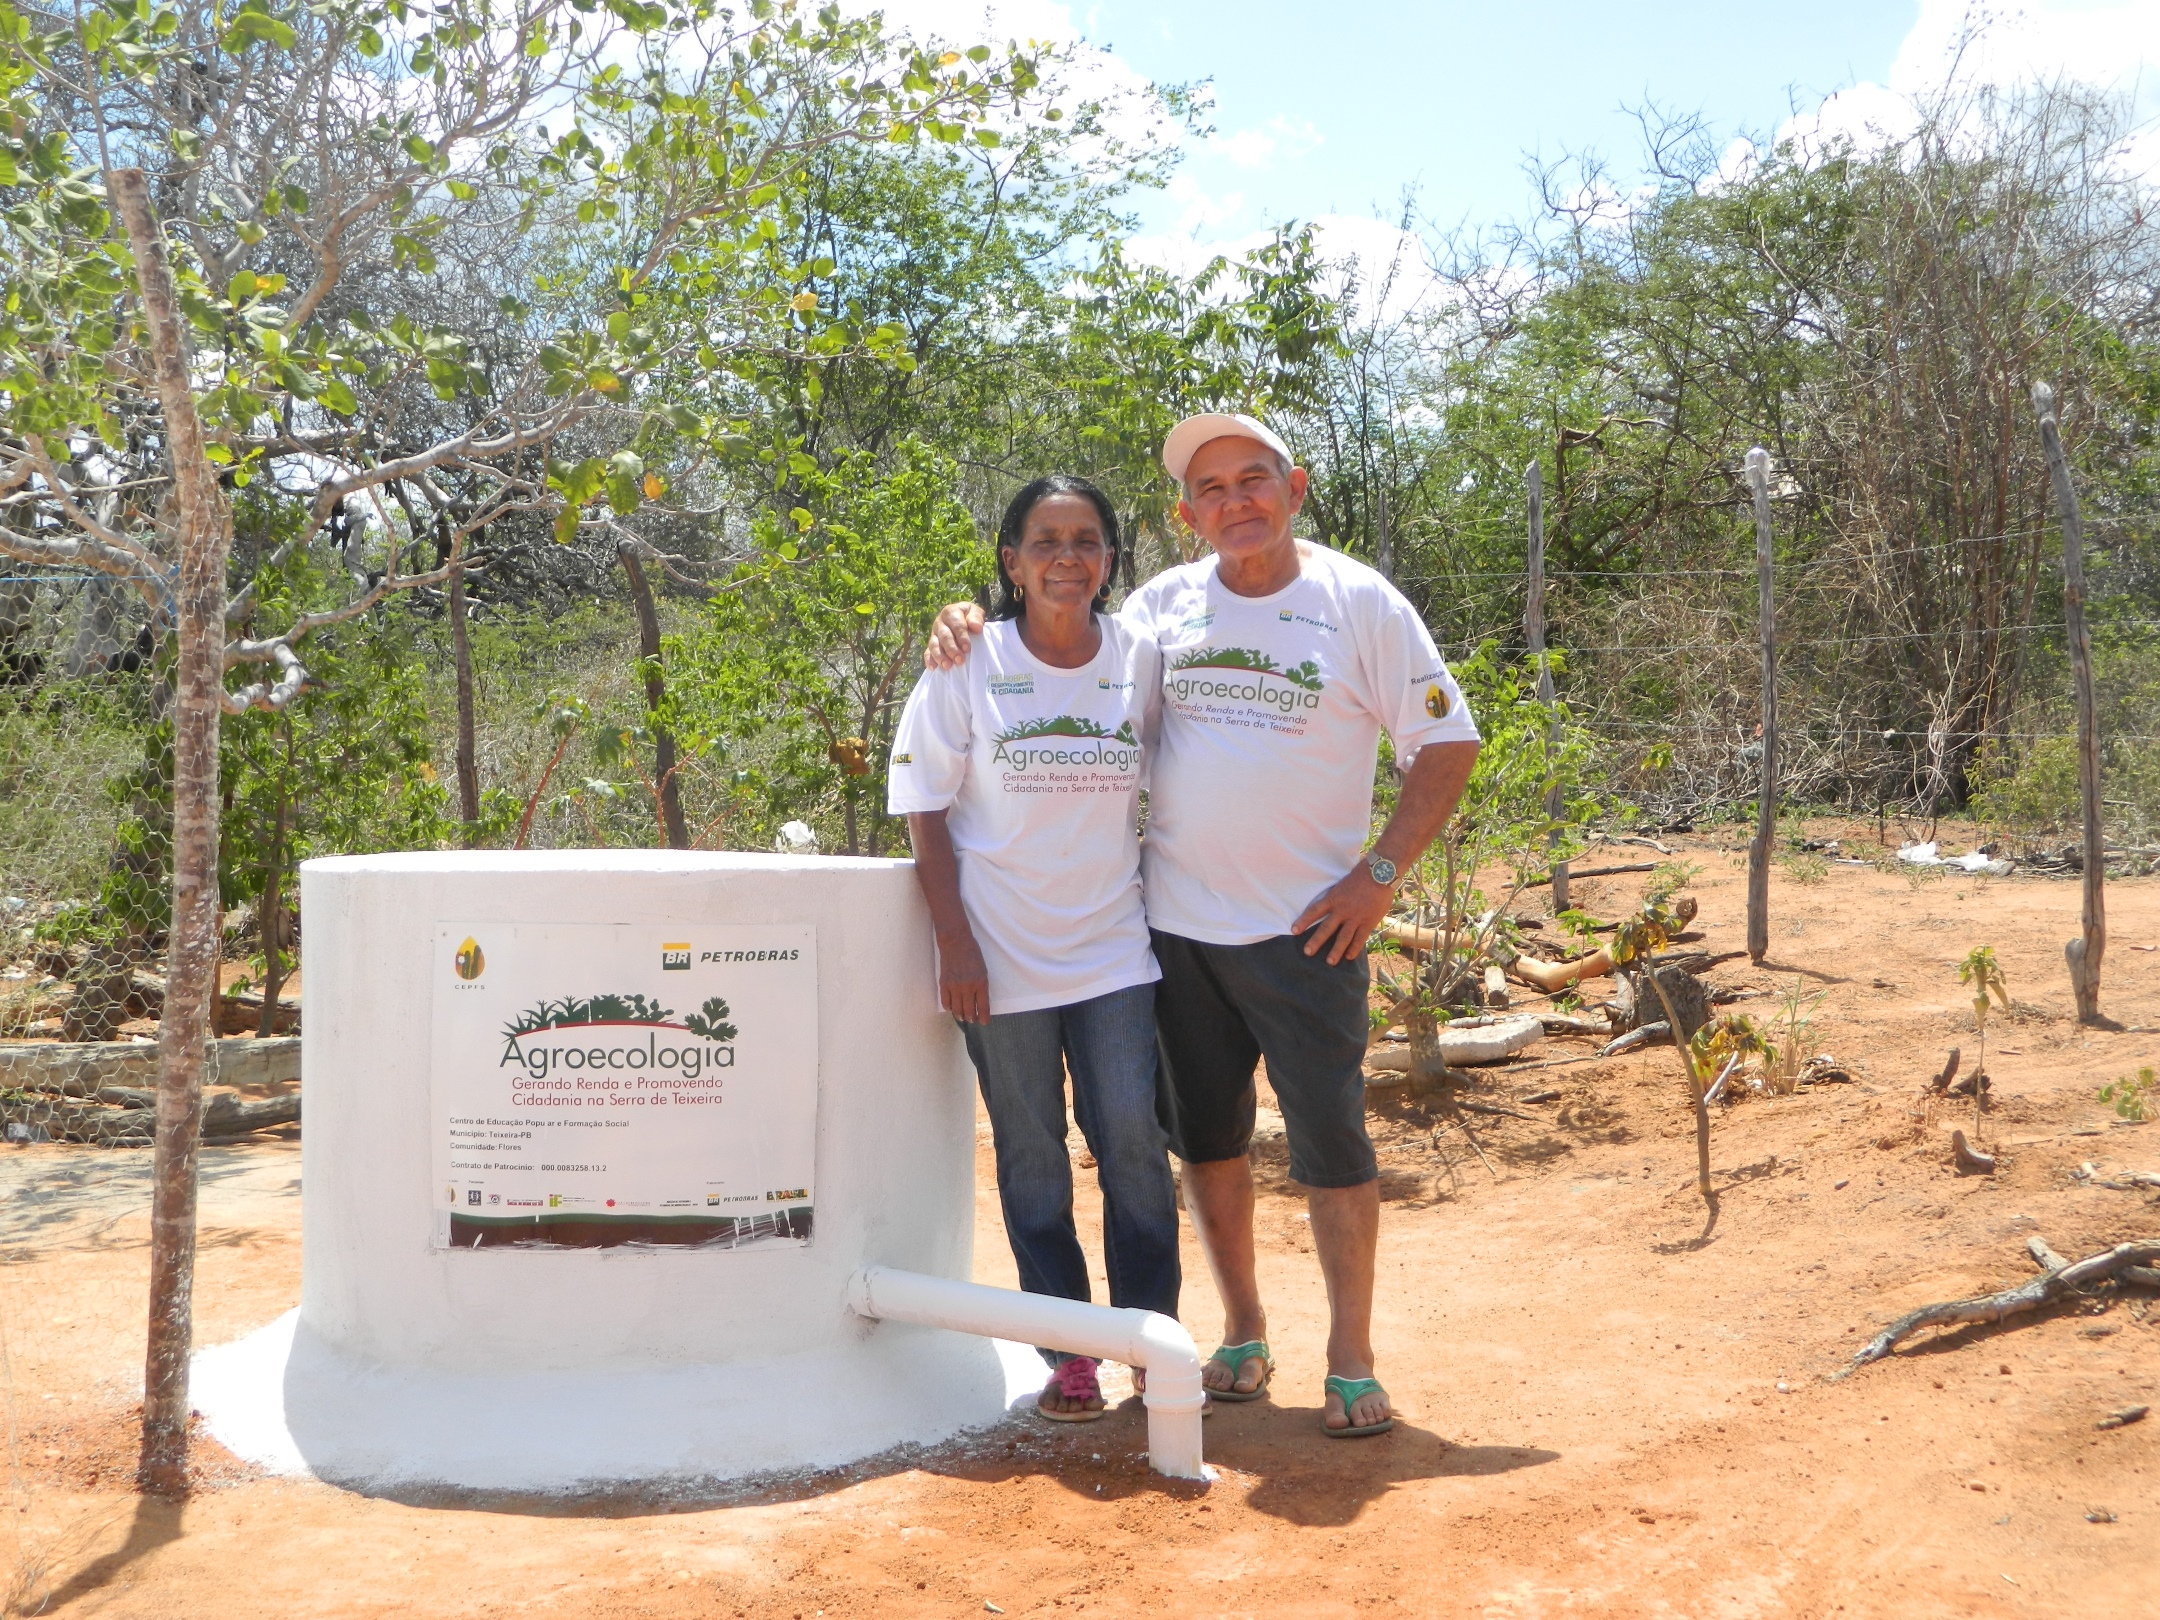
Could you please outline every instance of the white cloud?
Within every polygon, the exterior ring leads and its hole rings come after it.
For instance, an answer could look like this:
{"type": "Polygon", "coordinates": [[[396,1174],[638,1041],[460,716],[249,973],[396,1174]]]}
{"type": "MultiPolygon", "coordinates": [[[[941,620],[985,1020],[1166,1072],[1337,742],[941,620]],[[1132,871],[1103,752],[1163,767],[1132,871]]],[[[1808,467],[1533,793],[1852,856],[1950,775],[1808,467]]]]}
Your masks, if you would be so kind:
{"type": "Polygon", "coordinates": [[[2071,0],[2024,4],[1982,4],[1977,0],[1921,0],[1920,16],[1902,44],[1889,76],[1891,89],[1907,95],[1922,94],[1953,74],[1960,83],[2009,87],[2066,78],[2111,88],[2139,87],[2150,98],[2160,78],[2160,7],[2147,0],[2097,4],[2071,0]]]}
{"type": "Polygon", "coordinates": [[[1278,155],[1295,160],[1323,144],[1323,135],[1310,121],[1293,122],[1279,114],[1264,126],[1244,129],[1216,137],[1206,150],[1219,155],[1238,167],[1251,170],[1262,170],[1272,167],[1278,155]]]}
{"type": "MultiPolygon", "coordinates": [[[[2064,0],[2047,3],[1988,5],[1982,0],[1921,0],[1920,15],[1901,45],[1884,85],[1865,81],[1834,93],[1815,108],[1786,118],[1772,137],[1773,146],[1791,142],[1804,163],[1843,145],[1870,152],[1894,145],[1913,135],[1921,122],[1920,104],[1944,90],[2015,90],[2070,80],[2133,97],[2133,116],[2149,123],[2116,154],[2128,173],[2160,174],[2160,3],[2145,0],[2114,4],[2064,0]]],[[[1728,146],[1706,189],[1734,184],[1752,174],[1761,156],[1753,142],[1741,137],[1728,146]]]]}

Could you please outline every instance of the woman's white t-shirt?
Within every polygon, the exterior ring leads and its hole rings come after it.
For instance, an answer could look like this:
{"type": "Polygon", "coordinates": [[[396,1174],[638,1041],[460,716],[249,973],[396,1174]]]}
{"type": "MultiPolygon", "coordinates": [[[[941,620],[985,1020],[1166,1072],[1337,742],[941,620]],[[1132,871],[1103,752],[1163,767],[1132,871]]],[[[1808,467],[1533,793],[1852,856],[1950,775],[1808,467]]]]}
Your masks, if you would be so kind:
{"type": "Polygon", "coordinates": [[[1032,656],[1013,621],[992,622],[963,664],[924,675],[907,701],[894,739],[887,805],[892,814],[946,810],[964,908],[985,957],[991,1013],[997,1015],[1071,1004],[1158,979],[1140,887],[1137,805],[1160,703],[1160,658],[1153,640],[1101,614],[1102,645],[1085,667],[1060,670],[1032,656]]]}

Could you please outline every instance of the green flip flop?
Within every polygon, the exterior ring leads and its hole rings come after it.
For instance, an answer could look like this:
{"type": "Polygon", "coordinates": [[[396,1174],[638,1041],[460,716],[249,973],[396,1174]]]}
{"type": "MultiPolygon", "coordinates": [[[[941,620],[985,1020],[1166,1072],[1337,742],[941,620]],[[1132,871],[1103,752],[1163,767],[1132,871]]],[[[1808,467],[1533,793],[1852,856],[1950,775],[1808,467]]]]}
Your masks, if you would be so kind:
{"type": "MultiPolygon", "coordinates": [[[[1349,1379],[1329,1374],[1324,1383],[1325,1392],[1339,1396],[1343,1403],[1346,1419],[1357,1401],[1373,1392],[1386,1393],[1376,1379],[1349,1379]]],[[[1331,1438],[1342,1439],[1368,1437],[1388,1432],[1396,1424],[1393,1414],[1379,1423],[1339,1428],[1327,1426],[1323,1420],[1323,1433],[1331,1438]]]]}
{"type": "Polygon", "coordinates": [[[1208,1395],[1214,1400],[1233,1403],[1249,1402],[1262,1398],[1266,1393],[1274,1371],[1274,1363],[1266,1341],[1256,1340],[1237,1345],[1222,1345],[1206,1359],[1221,1363],[1231,1371],[1233,1386],[1208,1390],[1208,1395]],[[1251,1391],[1239,1391],[1234,1386],[1234,1382],[1243,1362],[1260,1358],[1265,1369],[1259,1383],[1251,1391]]]}

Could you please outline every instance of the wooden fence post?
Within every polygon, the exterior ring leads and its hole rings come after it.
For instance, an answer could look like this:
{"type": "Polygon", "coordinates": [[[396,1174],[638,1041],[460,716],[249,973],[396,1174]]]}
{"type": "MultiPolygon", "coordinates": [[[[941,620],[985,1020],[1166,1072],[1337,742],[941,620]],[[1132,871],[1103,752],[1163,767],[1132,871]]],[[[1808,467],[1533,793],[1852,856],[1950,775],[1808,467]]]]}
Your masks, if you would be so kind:
{"type": "Polygon", "coordinates": [[[2080,1024],[2112,1026],[2099,1012],[2099,993],[2106,938],[2104,890],[2105,877],[2098,730],[2089,633],[2084,610],[2083,537],[2081,515],[2062,444],[2051,388],[2039,382],[2031,390],[2064,534],[2063,591],[2078,723],[2078,770],[2082,815],[2082,933],[2064,947],[2080,1024]]]}
{"type": "Polygon", "coordinates": [[[1752,962],[1761,963],[1768,951],[1768,870],[1773,848],[1778,808],[1778,727],[1776,681],[1775,614],[1773,588],[1773,535],[1769,498],[1769,454],[1757,446],[1746,454],[1746,472],[1752,492],[1757,548],[1758,613],[1761,642],[1761,770],[1756,831],[1749,852],[1747,911],[1747,948],[1752,962]]]}
{"type": "MultiPolygon", "coordinates": [[[[1545,630],[1545,539],[1543,522],[1541,465],[1533,458],[1525,469],[1528,515],[1528,584],[1526,596],[1525,629],[1528,648],[1537,668],[1537,698],[1542,703],[1552,705],[1556,696],[1547,653],[1545,630]]],[[[1551,864],[1552,909],[1556,915],[1571,908],[1568,862],[1555,859],[1551,864]]],[[[1550,724],[1547,741],[1547,767],[1553,772],[1561,744],[1559,724],[1556,714],[1550,724]]],[[[1556,779],[1547,790],[1545,804],[1548,818],[1557,822],[1563,811],[1562,792],[1556,779]]],[[[1558,832],[1548,833],[1549,847],[1557,847],[1558,832]]]]}

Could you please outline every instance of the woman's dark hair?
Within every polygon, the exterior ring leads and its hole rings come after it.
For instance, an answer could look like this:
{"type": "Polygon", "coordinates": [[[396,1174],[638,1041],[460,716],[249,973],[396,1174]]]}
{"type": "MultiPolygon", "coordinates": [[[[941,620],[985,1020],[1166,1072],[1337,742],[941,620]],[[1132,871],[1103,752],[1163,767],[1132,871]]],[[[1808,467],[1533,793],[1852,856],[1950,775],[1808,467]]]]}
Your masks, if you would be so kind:
{"type": "Polygon", "coordinates": [[[1108,496],[1088,480],[1072,475],[1053,474],[1034,480],[1019,490],[1009,503],[999,523],[995,554],[996,576],[993,597],[985,613],[990,620],[1009,620],[1021,617],[1024,610],[1020,595],[1014,586],[1003,559],[1004,548],[1019,549],[1028,517],[1042,500],[1057,495],[1077,495],[1091,502],[1099,515],[1109,553],[1109,565],[1104,584],[1093,605],[1098,612],[1106,607],[1111,585],[1116,579],[1123,553],[1119,523],[1108,496]]]}

